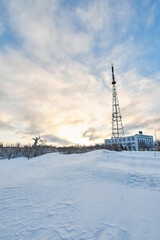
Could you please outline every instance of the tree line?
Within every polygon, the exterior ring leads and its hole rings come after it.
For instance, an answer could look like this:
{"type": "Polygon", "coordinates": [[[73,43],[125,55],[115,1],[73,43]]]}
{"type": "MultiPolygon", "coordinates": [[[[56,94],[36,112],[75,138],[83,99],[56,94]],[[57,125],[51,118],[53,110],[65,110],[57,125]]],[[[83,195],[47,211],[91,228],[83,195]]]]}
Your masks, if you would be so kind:
{"type": "MultiPolygon", "coordinates": [[[[100,149],[104,149],[112,151],[132,150],[128,147],[123,147],[122,144],[118,145],[118,144],[109,145],[101,144],[92,145],[88,146],[82,145],[64,146],[60,147],[49,145],[46,144],[46,141],[42,140],[38,142],[36,137],[33,145],[27,144],[29,145],[23,145],[19,143],[13,144],[9,144],[5,145],[2,143],[0,143],[0,159],[5,159],[5,158],[9,159],[19,157],[25,157],[29,159],[35,157],[45,154],[50,153],[57,152],[61,154],[77,154],[84,153],[100,149]]],[[[155,148],[156,151],[160,151],[160,141],[157,141],[155,148]]]]}
{"type": "Polygon", "coordinates": [[[5,158],[9,159],[19,157],[25,157],[29,159],[34,157],[49,153],[57,152],[61,154],[77,154],[84,153],[100,149],[105,149],[113,151],[118,151],[123,150],[116,144],[112,145],[99,144],[87,146],[83,145],[64,146],[60,147],[44,144],[23,145],[19,143],[13,144],[9,144],[4,146],[1,142],[0,147],[0,159],[4,159],[5,158]]]}

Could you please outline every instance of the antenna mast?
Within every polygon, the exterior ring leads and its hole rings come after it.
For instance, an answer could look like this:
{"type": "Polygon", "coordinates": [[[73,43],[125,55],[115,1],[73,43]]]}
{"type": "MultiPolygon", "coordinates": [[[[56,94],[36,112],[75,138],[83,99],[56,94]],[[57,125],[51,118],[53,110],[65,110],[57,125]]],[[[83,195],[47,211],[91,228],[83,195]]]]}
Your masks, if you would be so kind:
{"type": "Polygon", "coordinates": [[[112,92],[112,137],[113,139],[116,138],[124,137],[124,128],[122,122],[122,118],[121,114],[120,109],[118,98],[116,87],[116,83],[114,75],[114,70],[113,63],[111,67],[112,71],[112,87],[113,85],[112,92]]]}

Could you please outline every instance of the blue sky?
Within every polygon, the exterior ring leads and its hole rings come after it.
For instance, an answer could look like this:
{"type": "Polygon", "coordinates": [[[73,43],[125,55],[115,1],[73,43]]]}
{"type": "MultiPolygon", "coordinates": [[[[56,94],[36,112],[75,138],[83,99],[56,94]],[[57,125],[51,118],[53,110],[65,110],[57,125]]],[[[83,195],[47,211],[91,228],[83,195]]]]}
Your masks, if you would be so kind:
{"type": "Polygon", "coordinates": [[[50,142],[57,145],[70,144],[87,144],[102,143],[104,138],[111,136],[111,62],[115,67],[115,74],[118,92],[126,135],[133,134],[140,130],[147,134],[154,134],[155,130],[159,129],[160,115],[160,105],[159,101],[160,89],[160,5],[159,1],[129,1],[123,0],[119,1],[103,0],[78,1],[42,0],[29,1],[18,0],[6,1],[0,0],[0,82],[1,86],[0,93],[0,142],[31,142],[31,138],[39,134],[50,142]]]}

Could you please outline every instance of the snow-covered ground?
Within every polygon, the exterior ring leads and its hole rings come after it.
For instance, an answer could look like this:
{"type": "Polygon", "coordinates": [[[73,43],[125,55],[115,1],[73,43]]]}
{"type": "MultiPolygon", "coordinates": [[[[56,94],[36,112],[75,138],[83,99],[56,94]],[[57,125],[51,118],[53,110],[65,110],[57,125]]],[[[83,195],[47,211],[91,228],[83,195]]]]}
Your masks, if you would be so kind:
{"type": "Polygon", "coordinates": [[[160,240],[160,152],[156,158],[153,152],[111,152],[104,150],[99,150],[84,154],[62,155],[57,153],[49,154],[28,160],[25,158],[20,158],[0,161],[0,240],[28,240],[32,239],[43,240],[86,240],[91,239],[100,240],[160,240]]]}

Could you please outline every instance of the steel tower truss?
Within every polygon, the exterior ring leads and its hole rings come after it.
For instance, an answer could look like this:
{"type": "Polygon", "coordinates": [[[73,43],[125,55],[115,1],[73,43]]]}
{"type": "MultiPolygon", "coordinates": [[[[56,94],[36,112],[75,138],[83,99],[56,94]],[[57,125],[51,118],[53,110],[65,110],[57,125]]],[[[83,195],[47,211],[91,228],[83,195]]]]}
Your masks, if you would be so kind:
{"type": "Polygon", "coordinates": [[[113,139],[116,138],[124,137],[124,128],[122,122],[122,118],[121,114],[120,109],[118,98],[116,87],[116,83],[114,75],[114,68],[112,64],[112,87],[113,85],[112,92],[112,137],[113,139]]]}

